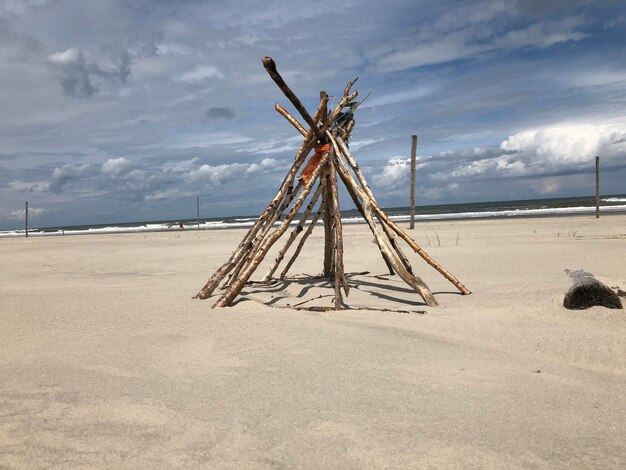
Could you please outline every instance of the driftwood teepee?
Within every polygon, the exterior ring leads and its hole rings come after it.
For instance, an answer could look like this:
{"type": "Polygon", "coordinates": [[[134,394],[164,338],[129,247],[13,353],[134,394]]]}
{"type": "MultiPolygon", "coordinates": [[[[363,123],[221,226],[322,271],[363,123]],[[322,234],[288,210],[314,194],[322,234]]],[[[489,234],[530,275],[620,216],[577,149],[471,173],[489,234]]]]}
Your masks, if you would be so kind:
{"type": "Polygon", "coordinates": [[[223,293],[213,307],[229,306],[249,280],[270,249],[288,229],[311,193],[312,197],[263,281],[270,283],[289,248],[303,231],[298,245],[278,279],[283,279],[301,250],[307,238],[320,218],[324,220],[325,240],[323,276],[334,281],[334,309],[341,309],[343,303],[342,292],[349,295],[349,287],[344,270],[342,226],[338,197],[337,174],[344,184],[356,207],[371,229],[374,239],[391,274],[396,273],[419,294],[428,306],[439,305],[428,286],[414,274],[408,259],[400,248],[398,238],[402,239],[430,265],[456,286],[462,294],[470,294],[469,290],[432,258],[403,230],[390,219],[377,203],[362,173],[350,152],[347,143],[355,123],[354,112],[360,103],[356,101],[358,93],[351,90],[356,80],[348,83],[338,104],[332,111],[327,109],[329,97],[324,91],[320,92],[320,103],[313,118],[308,112],[280,75],[272,58],[264,57],[263,64],[270,76],[286,96],[309,126],[308,130],[277,103],[276,109],[305,137],[295,157],[295,162],[285,177],[276,195],[250,229],[228,261],[213,274],[195,298],[207,299],[222,282],[223,293]],[[304,231],[305,223],[314,212],[309,227],[304,231]],[[296,175],[303,165],[304,168],[296,182],[296,175]],[[307,159],[312,149],[316,152],[307,159]]]}

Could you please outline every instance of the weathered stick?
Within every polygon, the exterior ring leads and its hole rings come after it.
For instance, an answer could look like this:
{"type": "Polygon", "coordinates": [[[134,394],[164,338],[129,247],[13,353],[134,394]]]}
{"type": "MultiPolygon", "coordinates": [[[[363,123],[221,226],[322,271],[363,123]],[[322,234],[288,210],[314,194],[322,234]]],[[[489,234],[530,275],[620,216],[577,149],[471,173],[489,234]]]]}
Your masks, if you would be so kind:
{"type": "Polygon", "coordinates": [[[240,274],[222,295],[218,300],[213,307],[221,307],[228,306],[241,290],[252,274],[264,258],[267,252],[276,241],[287,229],[291,221],[304,202],[310,192],[313,185],[318,178],[320,170],[327,157],[327,152],[322,157],[320,164],[314,171],[310,179],[304,186],[302,192],[296,200],[285,218],[278,227],[263,243],[253,257],[240,274]]]}
{"type": "Polygon", "coordinates": [[[323,142],[325,138],[323,133],[321,132],[316,123],[302,104],[298,98],[284,81],[282,77],[277,70],[274,60],[270,57],[265,56],[262,60],[264,66],[269,75],[289,100],[315,133],[319,141],[323,142]]]}
{"type": "MultiPolygon", "coordinates": [[[[344,310],[370,311],[383,312],[389,312],[407,314],[426,314],[426,311],[420,310],[409,310],[399,309],[379,308],[363,307],[353,306],[345,306],[344,310]]],[[[316,306],[292,306],[288,305],[284,306],[274,305],[269,305],[273,308],[284,309],[289,309],[299,311],[324,312],[330,311],[334,309],[333,307],[316,306]]]]}
{"type": "MultiPolygon", "coordinates": [[[[361,187],[372,201],[377,204],[374,195],[356,161],[352,156],[347,145],[343,139],[338,137],[333,140],[333,144],[339,146],[338,156],[340,152],[344,157],[354,172],[359,182],[361,187]]],[[[411,274],[413,272],[411,265],[408,259],[399,245],[392,230],[389,228],[381,221],[382,227],[392,247],[406,268],[411,274]]],[[[338,161],[343,162],[341,158],[338,161]]],[[[351,125],[354,121],[354,120],[351,121],[351,125]]]]}
{"type": "Polygon", "coordinates": [[[308,237],[309,237],[313,230],[320,217],[325,210],[325,203],[326,202],[322,201],[318,211],[311,221],[309,226],[303,235],[297,247],[292,256],[285,267],[278,278],[283,281],[287,273],[297,258],[301,251],[308,237]]]}
{"type": "MultiPolygon", "coordinates": [[[[325,133],[328,125],[327,120],[327,103],[329,99],[328,95],[324,91],[320,91],[320,103],[316,112],[313,118],[315,122],[322,123],[322,129],[325,133]]],[[[282,115],[307,139],[313,138],[314,132],[312,128],[307,132],[299,121],[298,121],[280,105],[276,103],[275,109],[282,115]]]]}
{"type": "Polygon", "coordinates": [[[343,97],[347,97],[349,94],[352,87],[356,82],[359,78],[358,75],[355,79],[347,83],[347,84],[344,90],[343,97]]]}
{"type": "Polygon", "coordinates": [[[246,252],[241,256],[236,264],[234,269],[225,282],[222,284],[221,289],[224,289],[232,283],[236,279],[243,268],[256,253],[267,234],[273,227],[275,223],[280,217],[298,194],[302,186],[302,182],[300,180],[295,188],[283,199],[279,207],[272,213],[268,215],[265,225],[251,242],[246,252]]]}
{"type": "Polygon", "coordinates": [[[331,213],[330,202],[332,197],[330,192],[329,175],[328,165],[326,165],[322,175],[326,182],[323,198],[324,206],[325,207],[323,215],[324,233],[324,251],[323,272],[324,276],[329,277],[333,274],[334,270],[333,261],[333,245],[331,227],[331,213]]]}
{"type": "MultiPolygon", "coordinates": [[[[323,194],[323,204],[325,208],[323,215],[323,219],[325,235],[324,252],[324,258],[323,271],[324,275],[329,277],[334,273],[333,256],[333,246],[331,230],[331,219],[330,215],[332,208],[332,204],[326,203],[332,199],[331,190],[329,181],[330,177],[330,173],[327,163],[326,168],[322,169],[321,179],[324,183],[325,188],[323,194]]],[[[301,134],[306,136],[304,129],[300,123],[292,117],[291,118],[294,122],[287,118],[301,134]]],[[[319,95],[327,99],[327,95],[322,91],[319,95]]]]}
{"type": "MultiPolygon", "coordinates": [[[[319,120],[324,123],[327,121],[328,115],[328,111],[327,107],[324,107],[320,116],[319,115],[319,120]]],[[[320,101],[324,100],[325,99],[327,104],[329,98],[327,94],[324,90],[320,90],[320,101]]]]}
{"type": "Polygon", "coordinates": [[[376,240],[378,245],[392,264],[394,269],[403,280],[419,294],[427,305],[432,306],[437,306],[438,302],[426,284],[419,278],[407,271],[402,262],[396,256],[388,246],[380,229],[376,224],[371,216],[370,211],[371,201],[364,192],[356,183],[350,174],[345,171],[340,165],[336,165],[337,171],[354,202],[357,207],[362,205],[362,213],[372,232],[376,240]]]}
{"type": "Polygon", "coordinates": [[[287,241],[284,246],[279,252],[272,267],[270,269],[262,281],[262,282],[269,281],[284,258],[287,251],[301,232],[304,230],[304,225],[317,202],[324,189],[324,182],[320,181],[318,188],[315,192],[305,210],[298,224],[291,233],[287,241]]]}
{"type": "MultiPolygon", "coordinates": [[[[392,247],[396,252],[399,258],[409,273],[413,274],[412,268],[408,260],[396,242],[393,232],[383,224],[381,224],[385,233],[387,236],[392,247]]],[[[347,165],[342,157],[341,151],[339,150],[338,143],[340,139],[332,134],[327,132],[328,137],[334,147],[337,157],[338,162],[346,173],[349,174],[350,172],[347,165]]],[[[381,248],[381,254],[385,263],[389,270],[390,275],[395,274],[393,264],[381,248]]],[[[363,213],[363,207],[357,204],[357,209],[365,219],[366,216],[363,213]]],[[[334,132],[341,130],[339,129],[335,129],[334,132]]],[[[375,238],[375,243],[378,244],[378,242],[375,238]]]]}
{"type": "Polygon", "coordinates": [[[270,216],[279,206],[285,195],[291,192],[293,181],[297,172],[304,162],[308,154],[313,147],[315,141],[309,140],[305,140],[296,154],[296,160],[285,177],[278,191],[275,196],[266,208],[260,215],[253,226],[249,230],[227,262],[222,265],[209,279],[200,291],[194,298],[205,299],[209,297],[222,280],[238,263],[252,245],[255,236],[270,216]]]}
{"type": "Polygon", "coordinates": [[[341,309],[342,300],[341,291],[342,286],[347,297],[349,294],[349,288],[344,274],[343,253],[343,239],[341,217],[339,205],[335,166],[333,161],[335,150],[331,149],[328,161],[330,190],[331,188],[331,196],[332,212],[331,210],[332,222],[331,224],[333,236],[333,249],[335,288],[335,307],[337,310],[341,309]]]}
{"type": "MultiPolygon", "coordinates": [[[[299,181],[294,190],[292,186],[293,182],[293,176],[287,189],[287,196],[277,208],[267,216],[267,220],[260,234],[250,241],[247,253],[243,253],[233,265],[232,272],[221,288],[224,289],[232,283],[236,279],[243,268],[258,250],[263,240],[276,221],[277,221],[292,201],[302,187],[302,181],[299,181]]],[[[315,123],[320,122],[321,117],[325,115],[328,102],[328,95],[323,92],[320,94],[321,98],[314,117],[315,123]]],[[[305,137],[304,142],[314,142],[314,134],[311,128],[307,133],[302,126],[296,119],[292,117],[293,121],[299,126],[298,131],[305,137]]],[[[322,129],[326,128],[327,124],[322,121],[322,129]]]]}
{"type": "MultiPolygon", "coordinates": [[[[407,234],[390,219],[379,206],[375,199],[370,196],[372,200],[372,207],[377,217],[382,222],[387,225],[399,236],[417,253],[431,266],[439,272],[454,285],[462,294],[467,295],[471,293],[461,282],[438,263],[427,253],[407,234]]],[[[348,162],[358,176],[360,171],[355,170],[358,166],[345,145],[341,146],[341,141],[338,141],[339,146],[341,147],[342,153],[346,158],[348,162]]],[[[371,189],[368,194],[371,193],[371,189]]]]}
{"type": "Polygon", "coordinates": [[[280,104],[276,103],[274,108],[290,123],[305,137],[307,136],[307,132],[297,120],[284,108],[280,104]]]}

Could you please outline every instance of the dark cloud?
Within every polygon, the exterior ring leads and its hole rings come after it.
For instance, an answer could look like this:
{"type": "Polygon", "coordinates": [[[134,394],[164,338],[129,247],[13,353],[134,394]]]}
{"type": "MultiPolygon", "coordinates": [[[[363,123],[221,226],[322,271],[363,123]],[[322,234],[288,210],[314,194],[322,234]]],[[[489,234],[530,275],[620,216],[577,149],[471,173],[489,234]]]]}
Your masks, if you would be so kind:
{"type": "Polygon", "coordinates": [[[91,166],[87,165],[80,165],[66,164],[62,166],[55,168],[48,184],[48,189],[54,193],[61,193],[69,183],[77,181],[89,171],[91,166]]]}
{"type": "Polygon", "coordinates": [[[224,107],[211,107],[206,113],[206,117],[210,119],[231,119],[235,118],[236,114],[232,108],[224,107]]]}
{"type": "Polygon", "coordinates": [[[55,53],[49,56],[47,60],[58,72],[60,76],[59,82],[63,90],[66,95],[74,98],[87,97],[91,96],[99,90],[92,82],[93,75],[103,75],[102,70],[94,63],[88,63],[85,59],[83,51],[77,48],[69,48],[69,49],[55,53]]]}
{"type": "Polygon", "coordinates": [[[125,84],[131,74],[132,57],[128,50],[122,50],[111,58],[112,65],[108,67],[102,66],[95,62],[88,62],[82,49],[72,46],[64,51],[60,51],[48,56],[47,61],[59,74],[59,82],[65,94],[73,98],[90,97],[99,91],[99,87],[94,82],[95,77],[125,84]]]}
{"type": "Polygon", "coordinates": [[[118,76],[122,83],[126,83],[128,78],[131,74],[131,59],[128,51],[123,51],[117,59],[116,61],[118,76]]]}

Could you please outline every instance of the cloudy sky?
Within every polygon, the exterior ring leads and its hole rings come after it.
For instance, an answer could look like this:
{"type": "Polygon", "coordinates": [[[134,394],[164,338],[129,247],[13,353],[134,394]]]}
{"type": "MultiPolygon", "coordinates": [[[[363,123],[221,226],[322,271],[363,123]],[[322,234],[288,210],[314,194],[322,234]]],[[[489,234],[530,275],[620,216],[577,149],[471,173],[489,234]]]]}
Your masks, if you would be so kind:
{"type": "Polygon", "coordinates": [[[21,226],[23,202],[29,200],[34,226],[82,224],[195,217],[195,195],[200,195],[202,216],[253,215],[268,203],[293,158],[301,137],[273,110],[274,103],[289,104],[263,70],[261,57],[273,56],[282,74],[309,109],[315,109],[322,88],[333,96],[341,93],[346,82],[357,76],[360,95],[372,93],[359,110],[351,147],[385,206],[408,205],[410,134],[419,134],[417,204],[427,204],[584,195],[593,194],[593,156],[601,155],[603,171],[602,186],[604,194],[626,193],[626,8],[622,1],[596,0],[379,1],[177,0],[0,0],[0,230],[21,226]]]}

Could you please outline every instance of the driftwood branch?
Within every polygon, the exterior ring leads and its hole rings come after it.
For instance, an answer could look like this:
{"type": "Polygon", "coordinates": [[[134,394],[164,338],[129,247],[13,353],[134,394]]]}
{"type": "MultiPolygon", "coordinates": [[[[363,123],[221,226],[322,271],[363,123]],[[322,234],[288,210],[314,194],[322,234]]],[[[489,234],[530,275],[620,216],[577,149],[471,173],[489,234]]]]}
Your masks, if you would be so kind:
{"type": "MultiPolygon", "coordinates": [[[[264,258],[267,252],[276,241],[287,229],[291,221],[304,202],[310,192],[313,185],[318,178],[319,172],[322,164],[315,169],[311,178],[304,186],[302,192],[295,201],[285,218],[274,232],[262,243],[257,252],[253,254],[250,260],[240,274],[221,296],[213,307],[221,307],[228,306],[241,290],[252,274],[264,258]]],[[[323,154],[321,164],[327,159],[327,154],[323,154]]]]}
{"type": "Polygon", "coordinates": [[[282,261],[287,251],[299,235],[304,229],[304,225],[317,202],[324,188],[324,182],[321,181],[305,210],[297,226],[293,230],[283,248],[279,252],[274,263],[262,281],[267,281],[272,278],[274,273],[282,261]]]}
{"type": "MultiPolygon", "coordinates": [[[[343,156],[356,176],[359,183],[364,192],[370,199],[373,204],[377,204],[376,200],[367,182],[356,161],[352,156],[344,140],[340,138],[334,138],[330,136],[335,147],[338,147],[337,154],[343,156]]],[[[386,224],[381,221],[382,228],[389,241],[390,244],[409,273],[413,273],[411,265],[408,259],[397,242],[397,241],[393,232],[386,224]]],[[[385,257],[385,261],[389,266],[389,260],[385,257]]],[[[345,170],[349,173],[349,171],[344,165],[345,170]]],[[[342,158],[339,162],[343,162],[342,158]]]]}
{"type": "Polygon", "coordinates": [[[292,256],[281,273],[279,277],[280,280],[284,280],[287,273],[299,255],[306,241],[312,232],[319,219],[321,215],[325,209],[325,203],[323,200],[318,210],[318,211],[311,221],[309,226],[301,238],[301,239],[292,256]]]}
{"type": "Polygon", "coordinates": [[[301,124],[284,108],[280,104],[276,103],[275,106],[276,111],[284,117],[290,123],[305,137],[307,136],[307,132],[301,124]]]}
{"type": "Polygon", "coordinates": [[[274,60],[270,57],[264,57],[262,60],[264,66],[269,75],[289,100],[315,133],[318,140],[324,142],[324,135],[318,128],[315,122],[298,98],[284,81],[282,77],[277,70],[274,60]]]}
{"type": "MultiPolygon", "coordinates": [[[[423,315],[427,313],[425,310],[408,310],[400,309],[378,308],[361,307],[344,305],[344,310],[382,312],[389,312],[407,314],[418,314],[423,315]]],[[[269,305],[273,308],[284,309],[289,309],[299,311],[322,312],[326,312],[336,310],[335,307],[313,306],[292,306],[288,305],[284,306],[274,305],[269,305]]]]}
{"type": "Polygon", "coordinates": [[[623,305],[617,293],[613,291],[610,287],[596,279],[592,274],[581,270],[573,271],[565,270],[573,280],[573,284],[566,294],[564,300],[563,304],[565,308],[578,310],[585,309],[595,306],[600,306],[612,309],[623,309],[623,305]]]}
{"type": "MultiPolygon", "coordinates": [[[[399,227],[387,216],[374,199],[370,197],[372,200],[372,207],[378,218],[388,226],[431,266],[439,272],[454,285],[462,294],[467,295],[471,293],[461,282],[438,263],[427,253],[403,230],[399,227]]],[[[342,153],[350,165],[353,169],[358,168],[356,162],[343,142],[343,146],[338,142],[341,147],[342,153]]],[[[362,174],[359,170],[355,170],[356,175],[362,174]]],[[[368,195],[372,193],[368,186],[368,195]]]]}
{"type": "Polygon", "coordinates": [[[397,256],[388,246],[380,229],[376,224],[370,214],[370,209],[372,205],[372,201],[363,190],[359,187],[350,174],[340,164],[334,166],[357,207],[361,206],[361,212],[365,218],[375,238],[377,243],[400,277],[418,293],[427,305],[432,306],[437,306],[438,302],[426,284],[418,277],[409,272],[397,256]]]}
{"type": "MultiPolygon", "coordinates": [[[[339,202],[337,179],[339,175],[357,209],[368,225],[381,254],[391,274],[396,273],[423,298],[427,305],[434,306],[438,303],[427,285],[413,273],[409,260],[400,249],[398,236],[465,294],[470,293],[461,283],[423,251],[419,245],[392,221],[379,206],[359,167],[350,152],[346,143],[355,124],[354,112],[362,102],[355,101],[359,93],[352,88],[358,77],[346,85],[342,97],[332,111],[328,109],[328,95],[321,90],[319,106],[312,117],[278,72],[272,58],[264,57],[263,64],[270,76],[293,105],[309,127],[308,129],[278,103],[275,108],[304,138],[291,167],[275,196],[247,233],[228,261],[215,272],[195,298],[208,298],[228,274],[228,279],[223,284],[224,291],[213,307],[229,306],[245,286],[251,283],[250,278],[272,247],[287,231],[305,202],[309,202],[263,280],[254,283],[265,286],[277,281],[272,277],[299,236],[299,244],[279,277],[283,280],[320,218],[324,217],[325,246],[323,276],[334,284],[334,309],[350,308],[343,303],[342,291],[348,296],[349,287],[344,269],[343,230],[339,202]],[[305,231],[305,226],[321,196],[321,203],[305,231]],[[309,195],[318,180],[319,185],[309,200],[309,195]],[[296,184],[295,179],[302,166],[302,171],[296,184]],[[314,147],[316,151],[309,159],[308,155],[314,147]]],[[[301,307],[315,311],[327,311],[327,307],[301,307]]],[[[407,310],[383,309],[382,311],[411,312],[407,310]]]]}
{"type": "Polygon", "coordinates": [[[305,140],[296,154],[296,160],[285,177],[278,191],[275,196],[266,208],[260,215],[227,262],[222,265],[209,279],[200,291],[194,298],[203,299],[210,297],[213,292],[228,273],[233,270],[252,245],[254,239],[259,230],[267,223],[268,219],[277,209],[287,194],[290,194],[295,176],[302,165],[313,146],[314,142],[305,140]]]}
{"type": "Polygon", "coordinates": [[[331,214],[331,219],[333,250],[333,257],[335,285],[335,307],[337,310],[341,309],[342,300],[341,291],[342,286],[347,297],[349,294],[349,288],[344,274],[343,251],[343,236],[338,194],[335,168],[334,161],[334,149],[331,149],[328,161],[329,176],[328,181],[330,185],[331,204],[332,204],[331,214]]]}

